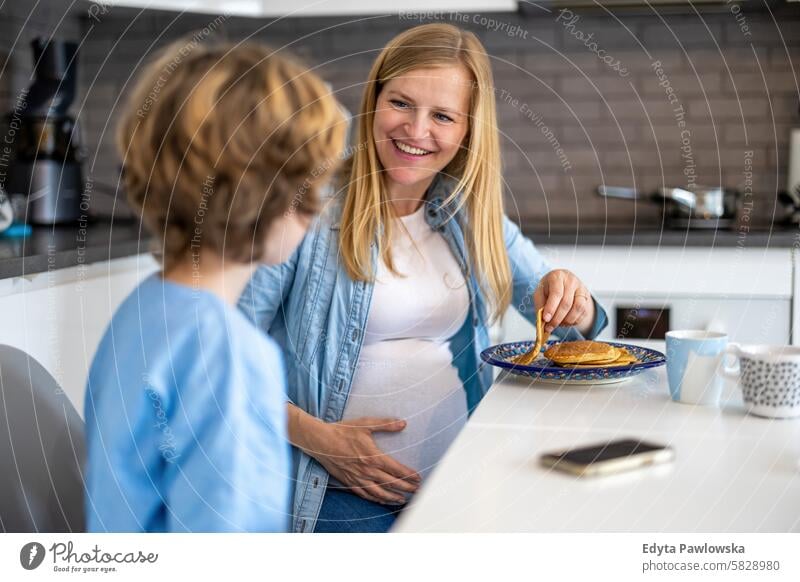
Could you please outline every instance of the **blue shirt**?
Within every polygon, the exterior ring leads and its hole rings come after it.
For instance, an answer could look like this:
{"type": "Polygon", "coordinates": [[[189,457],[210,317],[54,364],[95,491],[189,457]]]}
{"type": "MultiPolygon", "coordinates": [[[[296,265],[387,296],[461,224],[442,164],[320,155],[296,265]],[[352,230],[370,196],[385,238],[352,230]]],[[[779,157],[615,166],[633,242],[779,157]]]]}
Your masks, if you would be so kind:
{"type": "Polygon", "coordinates": [[[240,313],[213,294],[163,280],[157,273],[144,281],[118,308],[99,346],[89,373],[85,410],[88,465],[86,484],[87,527],[89,531],[287,531],[290,477],[289,447],[286,434],[286,404],[284,366],[279,348],[240,313]]]}
{"type": "MultiPolygon", "coordinates": [[[[327,422],[341,421],[359,357],[368,318],[374,285],[370,282],[352,281],[340,260],[339,237],[343,197],[331,199],[292,257],[280,266],[260,266],[243,294],[238,305],[260,328],[274,337],[286,355],[289,400],[303,410],[327,422]]],[[[450,341],[453,363],[463,384],[468,410],[474,410],[493,383],[493,371],[480,360],[480,352],[490,346],[486,300],[468,255],[465,233],[468,219],[465,212],[457,207],[457,200],[448,201],[455,185],[454,181],[439,175],[426,193],[425,212],[426,222],[445,238],[466,280],[470,299],[469,314],[461,328],[450,341]]],[[[530,321],[535,322],[532,295],[541,278],[553,268],[512,221],[504,216],[502,227],[512,275],[512,306],[530,321]]],[[[298,532],[313,531],[329,477],[328,473],[316,460],[297,448],[293,448],[295,478],[292,514],[292,530],[298,532]]],[[[586,338],[595,338],[607,324],[606,311],[595,301],[596,319],[586,338]]],[[[585,339],[575,328],[557,328],[554,335],[566,339],[585,339]]],[[[378,265],[377,244],[372,243],[372,265],[378,265]]]]}

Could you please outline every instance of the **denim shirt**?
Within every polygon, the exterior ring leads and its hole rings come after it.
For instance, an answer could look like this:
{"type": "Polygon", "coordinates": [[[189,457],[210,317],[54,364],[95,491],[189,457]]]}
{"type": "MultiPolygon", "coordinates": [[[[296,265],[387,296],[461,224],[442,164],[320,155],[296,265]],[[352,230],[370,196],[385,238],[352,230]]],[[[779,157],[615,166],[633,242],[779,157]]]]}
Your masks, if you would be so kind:
{"type": "MultiPolygon", "coordinates": [[[[356,367],[368,318],[373,288],[373,283],[351,280],[339,258],[340,201],[333,201],[314,223],[298,248],[287,262],[276,266],[262,266],[257,270],[240,299],[239,306],[254,323],[270,335],[284,350],[287,373],[288,395],[292,403],[308,413],[327,422],[341,421],[356,367]]],[[[479,353],[490,345],[485,299],[469,264],[462,225],[465,213],[455,211],[455,202],[444,204],[453,189],[453,181],[437,177],[427,192],[425,215],[428,224],[444,237],[460,266],[469,290],[470,310],[461,328],[450,341],[453,363],[463,383],[468,410],[473,411],[493,382],[492,369],[480,360],[479,353]]],[[[512,271],[513,289],[512,305],[525,317],[535,323],[532,295],[541,278],[552,269],[514,223],[504,216],[503,233],[512,271]]],[[[313,532],[329,477],[327,471],[314,459],[293,446],[295,475],[292,532],[313,532]]],[[[587,336],[594,339],[607,324],[606,312],[595,301],[596,321],[587,336]]],[[[575,328],[558,328],[554,334],[565,339],[584,339],[575,328]]],[[[378,264],[377,244],[372,244],[373,265],[378,264]]]]}

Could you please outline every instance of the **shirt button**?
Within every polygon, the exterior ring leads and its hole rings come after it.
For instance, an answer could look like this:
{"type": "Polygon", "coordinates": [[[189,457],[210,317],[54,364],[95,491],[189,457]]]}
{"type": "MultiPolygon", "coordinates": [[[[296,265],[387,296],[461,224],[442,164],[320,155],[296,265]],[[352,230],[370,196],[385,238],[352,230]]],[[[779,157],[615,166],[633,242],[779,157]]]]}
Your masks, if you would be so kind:
{"type": "Polygon", "coordinates": [[[358,341],[360,330],[357,328],[352,330],[351,337],[352,341],[354,342],[358,341]]]}
{"type": "Polygon", "coordinates": [[[473,326],[477,327],[479,323],[478,317],[476,316],[474,316],[473,319],[473,326]]]}

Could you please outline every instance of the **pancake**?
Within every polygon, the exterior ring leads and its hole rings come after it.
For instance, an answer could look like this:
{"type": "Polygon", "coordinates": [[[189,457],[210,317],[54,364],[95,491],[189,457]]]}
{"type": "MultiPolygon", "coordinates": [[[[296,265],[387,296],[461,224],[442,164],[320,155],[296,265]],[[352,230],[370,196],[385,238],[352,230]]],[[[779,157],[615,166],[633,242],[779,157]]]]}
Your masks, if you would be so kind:
{"type": "Polygon", "coordinates": [[[624,348],[615,348],[619,354],[618,358],[610,362],[601,362],[574,364],[557,364],[562,367],[574,369],[593,368],[600,368],[622,366],[639,363],[638,359],[624,348]]]}
{"type": "Polygon", "coordinates": [[[638,359],[629,352],[624,348],[617,348],[621,353],[620,357],[614,362],[619,365],[625,364],[638,363],[638,359]]]}
{"type": "Polygon", "coordinates": [[[620,357],[619,351],[613,346],[606,343],[587,340],[564,342],[553,345],[544,353],[545,357],[560,365],[565,364],[595,364],[610,363],[616,360],[620,357]]]}
{"type": "Polygon", "coordinates": [[[513,362],[520,365],[530,365],[538,356],[549,337],[549,333],[546,333],[544,329],[543,312],[543,308],[541,308],[537,310],[536,327],[536,338],[534,346],[526,353],[520,354],[513,359],[513,362]]]}

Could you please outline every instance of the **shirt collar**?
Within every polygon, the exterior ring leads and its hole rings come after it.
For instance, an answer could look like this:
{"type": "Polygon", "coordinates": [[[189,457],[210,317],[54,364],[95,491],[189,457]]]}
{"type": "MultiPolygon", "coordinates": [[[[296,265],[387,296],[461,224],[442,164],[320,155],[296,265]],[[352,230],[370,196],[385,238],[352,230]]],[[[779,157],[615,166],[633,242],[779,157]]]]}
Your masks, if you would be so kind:
{"type": "MultiPolygon", "coordinates": [[[[426,206],[425,213],[425,217],[428,224],[433,228],[441,227],[445,223],[453,216],[456,205],[454,201],[449,204],[444,203],[451,194],[455,184],[452,179],[444,177],[438,173],[427,190],[424,202],[426,206]]],[[[331,221],[331,229],[336,230],[341,229],[341,216],[343,209],[343,202],[335,205],[332,211],[334,215],[331,221]]]]}

